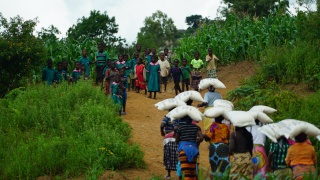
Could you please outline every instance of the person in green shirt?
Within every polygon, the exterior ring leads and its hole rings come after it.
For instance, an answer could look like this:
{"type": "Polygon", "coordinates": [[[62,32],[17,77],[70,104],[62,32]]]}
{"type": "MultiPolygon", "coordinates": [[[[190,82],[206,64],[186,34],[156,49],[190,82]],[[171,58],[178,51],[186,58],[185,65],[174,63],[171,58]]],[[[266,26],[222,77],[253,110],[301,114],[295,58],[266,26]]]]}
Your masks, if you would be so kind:
{"type": "Polygon", "coordinates": [[[56,83],[60,83],[64,80],[68,80],[67,74],[66,71],[63,70],[63,64],[62,62],[58,62],[57,65],[57,69],[56,73],[55,80],[56,83]]]}
{"type": "Polygon", "coordinates": [[[52,68],[53,64],[53,61],[50,59],[48,59],[47,62],[47,67],[42,70],[42,81],[46,82],[46,84],[50,86],[51,85],[52,85],[55,79],[56,70],[52,68]]]}
{"type": "Polygon", "coordinates": [[[75,62],[75,68],[72,72],[72,78],[73,82],[76,82],[80,79],[82,74],[81,69],[81,64],[79,62],[75,62]]]}
{"type": "Polygon", "coordinates": [[[102,74],[103,70],[107,64],[108,59],[109,61],[109,56],[107,52],[105,51],[104,50],[103,45],[104,44],[100,43],[98,45],[98,52],[97,52],[95,57],[96,67],[96,84],[97,86],[99,82],[101,84],[103,81],[103,76],[102,74]]]}
{"type": "Polygon", "coordinates": [[[182,73],[182,92],[184,91],[184,87],[186,87],[187,92],[189,90],[190,80],[191,69],[190,68],[187,64],[187,59],[183,59],[182,61],[182,65],[181,69],[182,73]]]}
{"type": "Polygon", "coordinates": [[[191,87],[195,89],[197,91],[198,91],[198,87],[199,83],[202,78],[201,72],[201,68],[202,68],[204,63],[203,62],[199,57],[200,56],[199,52],[196,52],[194,55],[195,58],[191,61],[191,65],[193,70],[191,74],[192,74],[192,76],[191,87]]]}
{"type": "Polygon", "coordinates": [[[125,69],[125,76],[127,77],[128,85],[127,83],[128,87],[127,86],[128,90],[129,92],[130,90],[131,85],[130,87],[131,81],[130,74],[132,66],[131,68],[131,60],[128,60],[128,56],[129,55],[125,54],[124,53],[123,58],[125,62],[125,66],[126,64],[125,69]]]}
{"type": "Polygon", "coordinates": [[[84,65],[85,69],[85,79],[88,79],[90,75],[90,69],[89,65],[92,64],[93,64],[91,60],[87,57],[87,52],[84,48],[82,51],[82,56],[79,60],[80,64],[83,65],[84,65]]]}

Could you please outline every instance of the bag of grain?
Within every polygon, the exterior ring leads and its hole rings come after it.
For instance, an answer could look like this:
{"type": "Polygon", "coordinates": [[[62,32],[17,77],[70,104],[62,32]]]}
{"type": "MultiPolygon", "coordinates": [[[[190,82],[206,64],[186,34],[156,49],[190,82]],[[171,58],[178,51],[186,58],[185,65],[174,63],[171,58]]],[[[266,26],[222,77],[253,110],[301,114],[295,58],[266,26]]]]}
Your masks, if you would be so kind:
{"type": "Polygon", "coordinates": [[[203,116],[201,112],[196,108],[192,106],[187,106],[188,105],[184,106],[180,106],[175,108],[169,112],[166,116],[170,118],[171,120],[172,121],[176,119],[179,119],[188,115],[191,119],[197,121],[201,121],[203,118],[203,116]]]}
{"type": "Polygon", "coordinates": [[[190,90],[191,91],[186,91],[179,94],[175,96],[175,99],[180,100],[186,102],[191,99],[191,100],[201,102],[205,101],[204,100],[201,95],[198,91],[190,90]]]}
{"type": "Polygon", "coordinates": [[[216,78],[204,78],[206,79],[202,79],[199,84],[199,89],[201,90],[206,89],[210,86],[212,85],[213,87],[217,89],[220,88],[226,88],[226,87],[221,81],[216,78]]]}
{"type": "Polygon", "coordinates": [[[282,137],[281,136],[279,133],[282,126],[278,123],[271,123],[273,124],[268,124],[258,128],[259,131],[264,134],[271,140],[276,143],[278,138],[282,137]]]}
{"type": "Polygon", "coordinates": [[[257,111],[248,111],[248,113],[250,113],[256,121],[256,119],[258,120],[262,123],[266,124],[267,123],[271,123],[274,121],[269,117],[265,114],[265,113],[257,111]]]}
{"type": "Polygon", "coordinates": [[[231,121],[232,124],[236,127],[243,127],[247,126],[256,125],[255,120],[251,114],[245,111],[230,111],[226,113],[226,119],[231,121]]]}
{"type": "Polygon", "coordinates": [[[305,133],[307,135],[311,137],[315,137],[320,135],[320,129],[318,128],[314,125],[310,123],[303,121],[292,119],[286,119],[279,122],[279,125],[280,123],[282,127],[279,133],[283,135],[288,138],[294,139],[295,137],[301,133],[305,133]]]}
{"type": "Polygon", "coordinates": [[[160,110],[169,110],[179,106],[183,106],[187,104],[183,101],[177,99],[171,98],[167,99],[166,99],[155,104],[155,108],[156,107],[160,110]]]}
{"type": "Polygon", "coordinates": [[[216,107],[222,107],[230,109],[228,110],[233,110],[234,108],[234,106],[232,102],[227,100],[218,99],[214,101],[213,106],[216,107]]]}
{"type": "Polygon", "coordinates": [[[253,106],[249,111],[256,111],[263,112],[267,114],[270,114],[276,112],[277,110],[268,106],[262,105],[255,105],[257,106],[253,106]]]}
{"type": "Polygon", "coordinates": [[[209,109],[208,109],[204,112],[204,116],[212,118],[216,118],[222,115],[225,118],[227,118],[226,113],[232,110],[228,109],[230,108],[222,107],[213,107],[209,109]]]}

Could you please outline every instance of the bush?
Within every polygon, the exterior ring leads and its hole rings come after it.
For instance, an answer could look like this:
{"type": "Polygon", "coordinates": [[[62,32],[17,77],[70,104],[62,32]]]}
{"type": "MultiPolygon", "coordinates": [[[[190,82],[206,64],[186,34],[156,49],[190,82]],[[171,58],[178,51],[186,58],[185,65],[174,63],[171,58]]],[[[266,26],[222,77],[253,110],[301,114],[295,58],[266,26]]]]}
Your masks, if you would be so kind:
{"type": "Polygon", "coordinates": [[[94,178],[99,176],[105,169],[119,169],[127,167],[144,167],[143,157],[143,153],[136,144],[128,145],[128,141],[131,136],[131,130],[128,124],[124,122],[117,114],[117,108],[113,103],[111,99],[106,97],[99,89],[80,81],[71,87],[64,83],[56,87],[50,87],[41,85],[25,89],[16,89],[7,94],[5,98],[0,100],[0,115],[2,118],[0,122],[0,136],[1,140],[0,155],[1,179],[22,179],[27,177],[33,179],[43,175],[56,176],[73,177],[84,174],[88,177],[94,178]]]}

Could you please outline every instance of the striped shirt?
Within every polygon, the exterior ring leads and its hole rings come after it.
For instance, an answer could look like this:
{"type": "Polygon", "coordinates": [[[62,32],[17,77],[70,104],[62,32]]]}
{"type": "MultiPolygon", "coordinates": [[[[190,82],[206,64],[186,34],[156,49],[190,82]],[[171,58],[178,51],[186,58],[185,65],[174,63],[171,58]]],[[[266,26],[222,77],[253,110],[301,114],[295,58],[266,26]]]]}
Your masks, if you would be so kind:
{"type": "Polygon", "coordinates": [[[282,139],[282,142],[283,140],[281,147],[279,143],[271,143],[270,146],[270,152],[272,152],[273,153],[272,164],[274,170],[287,167],[286,165],[285,158],[286,158],[288,149],[290,145],[289,144],[286,139],[282,139]]]}
{"type": "Polygon", "coordinates": [[[197,136],[197,132],[202,130],[201,129],[199,126],[192,124],[186,124],[184,125],[180,125],[179,128],[178,128],[176,133],[179,135],[180,135],[180,141],[196,142],[197,136]]]}
{"type": "Polygon", "coordinates": [[[108,53],[106,52],[101,52],[103,53],[97,52],[96,55],[96,66],[102,66],[106,65],[109,58],[108,53]]]}

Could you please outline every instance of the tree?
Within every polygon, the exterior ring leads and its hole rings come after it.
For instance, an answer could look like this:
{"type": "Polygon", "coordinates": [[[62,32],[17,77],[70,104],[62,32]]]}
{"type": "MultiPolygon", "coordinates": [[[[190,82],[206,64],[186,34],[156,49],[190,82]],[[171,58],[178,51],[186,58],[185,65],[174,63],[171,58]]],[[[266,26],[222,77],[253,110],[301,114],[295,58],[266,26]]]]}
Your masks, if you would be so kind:
{"type": "Polygon", "coordinates": [[[170,18],[164,13],[160,11],[156,11],[156,12],[151,15],[153,16],[147,17],[145,18],[144,25],[140,30],[140,31],[137,36],[137,43],[141,44],[142,46],[143,47],[158,48],[167,46],[168,47],[172,46],[174,44],[176,36],[177,36],[177,29],[175,25],[174,26],[174,21],[170,18]]]}
{"type": "Polygon", "coordinates": [[[38,37],[39,37],[44,40],[52,39],[53,40],[57,40],[58,38],[57,36],[62,33],[58,30],[58,28],[52,25],[51,25],[46,29],[47,28],[42,28],[40,32],[38,32],[38,37]]]}
{"type": "Polygon", "coordinates": [[[186,18],[186,22],[189,27],[192,28],[190,27],[194,28],[198,28],[199,26],[200,21],[202,20],[202,16],[200,15],[190,15],[192,16],[187,16],[186,18]]]}
{"type": "MultiPolygon", "coordinates": [[[[247,14],[251,16],[266,16],[272,12],[276,7],[276,2],[280,1],[278,0],[222,0],[228,5],[228,9],[232,12],[236,13],[237,14],[247,14]]],[[[289,5],[289,1],[287,0],[285,0],[280,2],[281,4],[285,3],[288,7],[289,5]]]]}
{"type": "Polygon", "coordinates": [[[44,44],[42,40],[38,38],[33,35],[35,27],[37,23],[37,19],[29,20],[24,21],[20,16],[15,17],[10,19],[9,21],[3,17],[0,12],[0,76],[0,97],[2,96],[10,90],[25,84],[25,80],[31,78],[36,72],[40,72],[42,67],[40,66],[45,65],[46,56],[44,44]]]}
{"type": "Polygon", "coordinates": [[[109,17],[106,12],[102,13],[99,11],[94,10],[90,12],[90,16],[88,17],[83,17],[80,19],[78,19],[77,24],[69,28],[67,32],[67,36],[78,41],[82,41],[88,38],[89,39],[93,39],[99,41],[103,41],[108,47],[117,45],[121,44],[121,45],[126,41],[120,37],[115,36],[115,35],[118,31],[118,24],[116,24],[116,22],[115,17],[109,17]]]}

